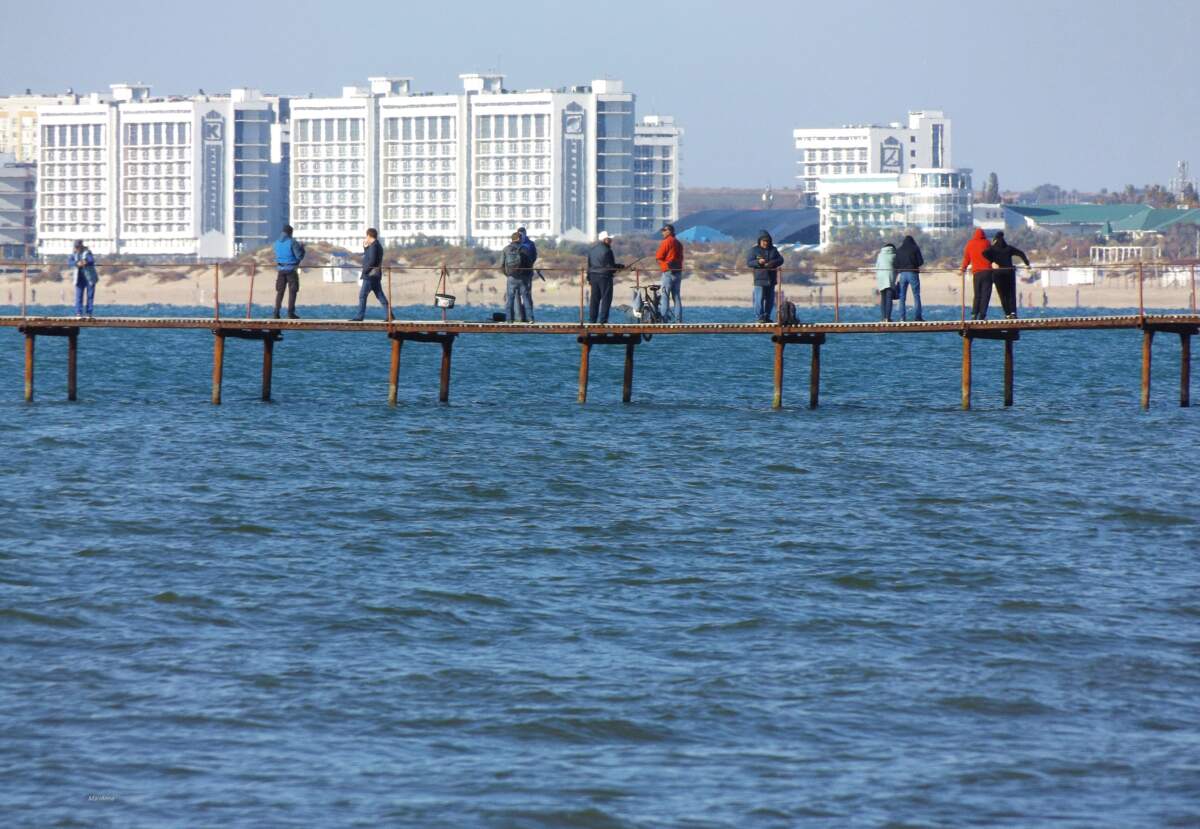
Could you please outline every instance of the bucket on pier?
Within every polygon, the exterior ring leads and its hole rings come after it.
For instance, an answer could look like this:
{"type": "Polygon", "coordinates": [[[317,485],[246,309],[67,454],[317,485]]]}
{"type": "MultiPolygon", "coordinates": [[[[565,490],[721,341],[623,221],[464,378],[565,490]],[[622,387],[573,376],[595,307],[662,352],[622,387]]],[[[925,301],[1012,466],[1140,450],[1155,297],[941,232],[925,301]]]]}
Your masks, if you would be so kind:
{"type": "Polygon", "coordinates": [[[455,304],[455,296],[442,293],[435,293],[435,298],[434,307],[446,309],[454,308],[455,304]]]}

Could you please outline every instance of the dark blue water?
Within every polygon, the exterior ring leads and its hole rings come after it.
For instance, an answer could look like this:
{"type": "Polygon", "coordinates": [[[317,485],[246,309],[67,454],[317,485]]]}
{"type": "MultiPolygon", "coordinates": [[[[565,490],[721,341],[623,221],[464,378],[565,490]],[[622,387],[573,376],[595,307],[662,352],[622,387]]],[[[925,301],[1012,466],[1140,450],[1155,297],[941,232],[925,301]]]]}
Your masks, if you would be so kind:
{"type": "MultiPolygon", "coordinates": [[[[808,348],[789,347],[783,412],[770,410],[772,349],[767,337],[659,337],[638,348],[633,405],[619,403],[623,348],[594,348],[589,404],[575,404],[579,348],[571,337],[460,337],[449,406],[436,405],[438,346],[404,346],[400,406],[385,406],[389,347],[383,334],[288,333],[275,351],[274,404],[258,402],[260,345],[228,341],[223,406],[208,404],[212,339],[206,331],[84,331],[79,342],[80,402],[63,401],[64,342],[38,338],[37,402],[21,402],[21,337],[10,329],[0,341],[0,811],[5,826],[957,827],[964,826],[1200,826],[1200,510],[1196,472],[1200,411],[1178,408],[1178,339],[1156,338],[1153,409],[1138,410],[1139,332],[1027,333],[1016,346],[1016,407],[1001,407],[1002,344],[976,343],[974,411],[960,412],[958,336],[834,336],[823,350],[822,407],[807,410],[808,348]]],[[[703,315],[741,320],[745,311],[710,311],[703,315]]]]}

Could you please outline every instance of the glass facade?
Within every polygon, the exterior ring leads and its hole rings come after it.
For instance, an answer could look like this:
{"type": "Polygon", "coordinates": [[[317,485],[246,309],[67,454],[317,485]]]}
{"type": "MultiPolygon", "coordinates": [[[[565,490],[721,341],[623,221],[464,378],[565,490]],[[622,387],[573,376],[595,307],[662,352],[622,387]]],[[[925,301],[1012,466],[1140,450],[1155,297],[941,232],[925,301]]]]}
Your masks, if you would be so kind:
{"type": "Polygon", "coordinates": [[[598,230],[606,230],[617,236],[632,233],[634,229],[634,104],[632,100],[597,100],[597,138],[596,226],[598,230]]]}
{"type": "Polygon", "coordinates": [[[272,240],[272,198],[278,198],[278,194],[272,193],[271,139],[272,113],[268,110],[248,110],[240,109],[235,111],[234,133],[234,246],[237,251],[252,250],[265,245],[272,240]]]}

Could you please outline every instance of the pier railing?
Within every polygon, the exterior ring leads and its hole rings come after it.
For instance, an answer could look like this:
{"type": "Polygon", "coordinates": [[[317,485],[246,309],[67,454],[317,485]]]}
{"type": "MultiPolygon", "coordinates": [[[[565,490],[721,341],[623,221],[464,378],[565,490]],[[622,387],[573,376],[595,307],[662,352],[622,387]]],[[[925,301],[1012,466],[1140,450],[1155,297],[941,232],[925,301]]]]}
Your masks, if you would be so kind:
{"type": "MultiPolygon", "coordinates": [[[[1033,269],[1017,268],[1018,307],[1028,308],[1049,300],[1046,290],[1074,289],[1077,308],[1086,294],[1098,288],[1121,290],[1121,307],[1134,308],[1145,317],[1147,294],[1162,300],[1164,290],[1195,314],[1197,307],[1196,260],[1162,260],[1100,265],[1080,265],[1076,263],[1038,263],[1033,269]]],[[[132,275],[155,275],[162,283],[187,279],[211,282],[212,320],[231,318],[227,306],[245,304],[244,319],[253,319],[256,299],[274,302],[273,269],[250,262],[149,264],[97,263],[103,279],[132,275]],[[246,280],[245,286],[227,284],[233,278],[246,280]]],[[[776,308],[789,298],[800,308],[831,309],[835,323],[841,320],[843,307],[878,304],[879,296],[874,287],[875,269],[869,265],[860,267],[784,267],[777,270],[776,308]]],[[[382,285],[389,303],[388,322],[393,321],[394,290],[417,275],[432,301],[434,293],[451,294],[466,291],[469,304],[471,287],[484,273],[504,278],[496,266],[396,265],[383,267],[382,285]]],[[[0,276],[20,279],[20,315],[26,318],[37,284],[70,282],[65,264],[23,261],[0,261],[0,276]]],[[[922,284],[957,295],[961,321],[968,319],[972,282],[968,275],[953,267],[937,266],[921,269],[922,284]]],[[[579,322],[586,322],[590,288],[586,268],[545,268],[534,269],[560,289],[577,282],[579,322]]],[[[350,276],[336,281],[347,286],[346,304],[357,303],[358,266],[328,264],[299,268],[305,282],[316,274],[343,273],[350,276]]],[[[615,285],[639,289],[648,283],[657,284],[662,274],[654,267],[626,269],[615,274],[615,285]]],[[[750,273],[746,267],[705,268],[684,270],[684,278],[709,281],[750,273]]],[[[446,307],[437,309],[443,322],[449,318],[446,307]]],[[[9,289],[9,304],[16,304],[9,289]]]]}

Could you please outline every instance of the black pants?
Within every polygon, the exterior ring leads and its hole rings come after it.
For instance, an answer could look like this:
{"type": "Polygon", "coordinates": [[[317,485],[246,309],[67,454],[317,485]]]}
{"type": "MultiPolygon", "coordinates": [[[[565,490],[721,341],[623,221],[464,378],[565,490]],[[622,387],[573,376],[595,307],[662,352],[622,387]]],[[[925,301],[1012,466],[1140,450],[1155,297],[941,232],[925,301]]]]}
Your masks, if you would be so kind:
{"type": "Polygon", "coordinates": [[[288,293],[288,313],[289,317],[295,316],[295,306],[299,285],[298,274],[296,270],[278,271],[276,286],[276,295],[274,307],[274,317],[279,317],[285,289],[288,293]]]}
{"type": "Polygon", "coordinates": [[[614,276],[610,275],[597,275],[589,273],[588,278],[591,290],[589,310],[589,323],[607,324],[613,295],[614,276]]]}
{"type": "Polygon", "coordinates": [[[974,293],[971,309],[972,319],[985,319],[990,301],[993,285],[993,271],[973,272],[973,283],[974,293]]]}
{"type": "Polygon", "coordinates": [[[1006,316],[1015,316],[1017,309],[1015,275],[1015,269],[995,269],[992,274],[992,280],[999,295],[1004,312],[1006,316]]]}
{"type": "Polygon", "coordinates": [[[894,296],[894,289],[889,287],[879,291],[880,301],[881,317],[883,321],[891,322],[894,296]]]}

